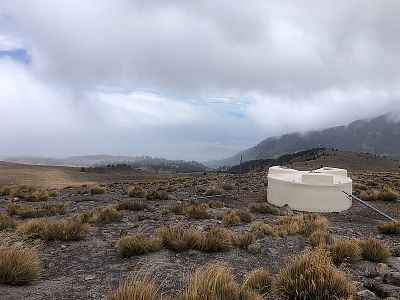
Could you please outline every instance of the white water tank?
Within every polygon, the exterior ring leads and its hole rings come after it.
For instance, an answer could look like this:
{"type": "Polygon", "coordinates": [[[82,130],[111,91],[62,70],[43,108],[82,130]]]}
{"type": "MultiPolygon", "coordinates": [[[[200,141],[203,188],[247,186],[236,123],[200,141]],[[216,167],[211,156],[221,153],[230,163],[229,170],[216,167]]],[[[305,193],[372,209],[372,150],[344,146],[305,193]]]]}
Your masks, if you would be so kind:
{"type": "Polygon", "coordinates": [[[300,171],[279,166],[269,167],[268,180],[268,194],[267,198],[269,203],[280,207],[287,204],[291,209],[300,211],[313,212],[338,212],[346,210],[350,208],[351,202],[342,191],[352,194],[352,181],[347,175],[347,171],[343,169],[332,168],[326,167],[311,171],[300,171]]]}

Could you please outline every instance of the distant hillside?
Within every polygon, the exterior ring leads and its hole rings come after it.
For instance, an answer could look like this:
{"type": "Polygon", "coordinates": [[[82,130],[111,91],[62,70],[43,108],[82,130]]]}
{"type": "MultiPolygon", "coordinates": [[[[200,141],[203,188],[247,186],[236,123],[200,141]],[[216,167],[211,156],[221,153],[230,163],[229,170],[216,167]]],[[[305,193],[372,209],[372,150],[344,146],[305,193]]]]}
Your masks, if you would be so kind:
{"type": "MultiPolygon", "coordinates": [[[[400,161],[389,159],[374,155],[362,153],[355,153],[336,149],[314,148],[312,149],[306,150],[291,154],[285,154],[276,159],[251,160],[243,163],[241,167],[242,173],[266,170],[268,167],[276,165],[282,165],[294,168],[300,170],[312,170],[317,169],[323,166],[327,166],[347,169],[349,171],[393,171],[400,172],[400,161]]],[[[238,173],[240,169],[239,165],[217,168],[221,171],[229,173],[238,173]]]]}
{"type": "Polygon", "coordinates": [[[202,164],[196,161],[170,160],[163,158],[156,158],[148,156],[135,156],[137,157],[125,156],[99,155],[94,155],[90,156],[76,156],[64,158],[23,157],[6,157],[2,159],[3,161],[35,165],[69,166],[75,166],[91,168],[95,171],[106,170],[117,170],[144,169],[158,171],[187,172],[201,172],[206,170],[206,167],[202,164]]]}
{"type": "Polygon", "coordinates": [[[393,121],[389,114],[366,120],[358,120],[353,122],[346,126],[339,126],[319,131],[313,131],[303,134],[298,133],[286,134],[281,136],[268,138],[253,147],[238,153],[230,158],[206,163],[207,166],[213,167],[235,165],[240,161],[240,156],[243,155],[243,161],[276,158],[285,153],[292,153],[313,148],[335,148],[360,153],[365,153],[376,154],[394,158],[400,158],[400,121],[393,121]]]}

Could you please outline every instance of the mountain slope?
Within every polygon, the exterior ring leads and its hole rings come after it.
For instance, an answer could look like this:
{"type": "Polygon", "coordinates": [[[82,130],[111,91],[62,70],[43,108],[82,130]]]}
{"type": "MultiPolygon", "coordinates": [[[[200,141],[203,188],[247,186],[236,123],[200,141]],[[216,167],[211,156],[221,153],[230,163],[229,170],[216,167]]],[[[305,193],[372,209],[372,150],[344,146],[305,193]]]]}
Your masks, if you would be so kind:
{"type": "Polygon", "coordinates": [[[326,148],[335,148],[354,152],[384,155],[393,158],[400,158],[400,122],[395,120],[388,114],[367,120],[358,120],[353,122],[346,126],[339,126],[319,131],[312,131],[305,134],[295,133],[287,134],[277,137],[271,137],[264,140],[255,146],[238,153],[230,158],[208,163],[211,166],[236,165],[240,160],[240,156],[243,155],[243,161],[262,159],[273,158],[286,153],[292,153],[308,149],[321,147],[326,148]]]}

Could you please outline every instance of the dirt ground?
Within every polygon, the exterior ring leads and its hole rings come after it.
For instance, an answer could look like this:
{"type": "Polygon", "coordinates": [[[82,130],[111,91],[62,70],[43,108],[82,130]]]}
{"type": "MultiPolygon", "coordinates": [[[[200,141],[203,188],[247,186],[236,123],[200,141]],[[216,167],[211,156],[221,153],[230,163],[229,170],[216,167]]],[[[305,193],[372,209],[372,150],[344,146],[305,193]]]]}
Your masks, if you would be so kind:
{"type": "MultiPolygon", "coordinates": [[[[12,286],[0,285],[0,299],[24,299],[28,300],[47,299],[101,299],[108,291],[127,279],[146,277],[159,283],[163,293],[172,295],[187,283],[190,275],[199,267],[216,260],[226,262],[240,282],[244,273],[256,267],[264,267],[273,274],[277,274],[293,256],[309,246],[308,238],[299,234],[284,237],[276,236],[260,236],[258,242],[262,244],[263,251],[256,253],[237,248],[225,252],[213,253],[204,253],[194,250],[177,253],[167,249],[156,252],[125,258],[119,254],[116,243],[122,233],[140,233],[151,235],[160,227],[167,224],[177,224],[206,231],[217,226],[222,226],[216,216],[232,208],[247,208],[249,203],[264,201],[267,178],[265,173],[243,175],[240,195],[233,191],[224,191],[225,197],[217,199],[225,203],[227,207],[211,209],[207,210],[212,217],[208,219],[196,220],[185,217],[179,218],[173,213],[165,214],[161,213],[164,207],[179,200],[198,197],[205,188],[214,187],[222,187],[225,183],[234,184],[238,178],[233,175],[199,176],[174,179],[156,180],[142,180],[140,184],[144,189],[149,190],[169,186],[177,189],[171,193],[175,200],[141,200],[148,203],[149,209],[142,211],[123,211],[123,223],[94,224],[88,237],[80,241],[63,242],[57,241],[43,242],[40,249],[43,270],[39,281],[34,284],[26,286],[12,286]]],[[[376,224],[382,217],[355,202],[349,210],[341,213],[324,214],[329,221],[329,228],[337,238],[352,237],[365,239],[371,235],[384,241],[393,248],[400,247],[399,235],[384,235],[377,233],[376,224]]],[[[57,197],[48,199],[47,203],[68,203],[69,211],[67,215],[55,218],[63,218],[104,205],[134,198],[130,198],[125,192],[129,183],[115,183],[107,185],[107,192],[102,195],[91,195],[86,187],[71,187],[60,189],[57,197]]],[[[342,267],[352,280],[359,282],[359,289],[363,289],[361,284],[367,284],[369,279],[364,276],[365,269],[373,263],[362,260],[342,267]]],[[[359,173],[360,181],[371,179],[376,181],[391,176],[393,189],[399,189],[400,173],[359,173]]],[[[396,218],[400,219],[400,202],[390,202],[376,201],[372,204],[396,218]]],[[[273,223],[279,216],[265,214],[253,213],[253,222],[258,221],[273,223]]],[[[400,271],[400,259],[392,256],[387,263],[391,267],[400,271]]],[[[250,231],[250,223],[229,228],[236,232],[250,231]]],[[[0,211],[10,200],[8,196],[2,196],[0,200],[0,211]]],[[[206,203],[210,198],[198,200],[206,203]]],[[[23,203],[31,205],[38,205],[41,203],[23,203]]]]}

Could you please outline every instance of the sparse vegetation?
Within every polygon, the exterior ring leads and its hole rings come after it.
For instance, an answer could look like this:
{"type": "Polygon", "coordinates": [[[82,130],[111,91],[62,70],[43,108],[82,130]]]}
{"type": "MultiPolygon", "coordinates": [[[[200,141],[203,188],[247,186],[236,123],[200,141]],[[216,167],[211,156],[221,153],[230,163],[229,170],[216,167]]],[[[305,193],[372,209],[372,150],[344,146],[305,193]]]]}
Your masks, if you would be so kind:
{"type": "Polygon", "coordinates": [[[147,204],[140,201],[135,201],[125,200],[125,201],[117,203],[115,206],[115,207],[118,211],[122,210],[137,211],[141,211],[148,208],[148,206],[147,204]]]}
{"type": "Polygon", "coordinates": [[[400,221],[398,220],[394,220],[396,221],[384,222],[382,221],[378,223],[377,228],[379,232],[386,234],[400,234],[400,221]]]}
{"type": "Polygon", "coordinates": [[[395,202],[398,198],[398,193],[395,191],[389,188],[384,188],[379,192],[379,196],[378,198],[383,201],[395,202]]]}
{"type": "Polygon", "coordinates": [[[210,196],[219,195],[223,193],[223,191],[215,187],[211,187],[206,189],[205,194],[206,196],[210,196]]]}
{"type": "Polygon", "coordinates": [[[235,189],[233,188],[235,188],[233,184],[228,183],[224,183],[222,186],[222,189],[226,191],[231,191],[235,189]]]}
{"type": "Polygon", "coordinates": [[[195,244],[200,251],[207,252],[214,252],[225,251],[231,248],[234,242],[234,238],[235,238],[234,234],[230,231],[226,229],[222,228],[215,228],[200,237],[199,241],[195,244]]]}
{"type": "Polygon", "coordinates": [[[21,235],[25,237],[32,238],[39,238],[47,241],[52,240],[71,241],[80,240],[84,238],[89,234],[90,230],[90,226],[86,223],[85,223],[83,217],[78,216],[63,220],[57,220],[49,218],[41,218],[33,219],[21,224],[17,228],[17,232],[21,235]]]}
{"type": "Polygon", "coordinates": [[[330,257],[325,250],[320,249],[314,252],[307,250],[292,260],[279,274],[276,281],[277,291],[281,299],[296,300],[313,299],[326,300],[349,299],[354,299],[355,293],[355,288],[345,274],[339,270],[334,266],[330,257]]]}
{"type": "Polygon", "coordinates": [[[208,206],[211,208],[221,208],[225,206],[224,202],[219,201],[215,200],[212,200],[208,202],[208,206]]]}
{"type": "Polygon", "coordinates": [[[166,247],[170,248],[175,251],[180,252],[178,251],[183,251],[195,248],[198,244],[198,243],[201,238],[201,234],[199,231],[192,229],[185,229],[181,227],[175,226],[166,226],[161,228],[157,231],[157,235],[161,238],[163,243],[166,247]]]}
{"type": "Polygon", "coordinates": [[[160,237],[149,237],[142,235],[127,235],[119,239],[117,243],[119,250],[123,256],[130,256],[143,254],[160,250],[162,245],[162,241],[160,237]]]}
{"type": "Polygon", "coordinates": [[[363,191],[360,195],[360,198],[365,201],[375,201],[379,199],[379,192],[376,190],[365,190],[367,191],[363,191]]]}
{"type": "Polygon", "coordinates": [[[8,195],[13,198],[17,198],[26,201],[33,202],[44,201],[48,200],[49,196],[48,192],[44,190],[39,190],[35,187],[22,185],[18,185],[16,186],[3,188],[2,194],[7,195],[8,195]]]}
{"type": "Polygon", "coordinates": [[[277,215],[279,213],[278,209],[271,205],[271,204],[264,202],[260,202],[258,203],[251,203],[249,206],[250,211],[254,213],[258,213],[267,214],[277,215]]]}
{"type": "Polygon", "coordinates": [[[385,262],[390,257],[391,253],[391,252],[388,246],[383,242],[373,238],[369,238],[369,239],[361,241],[360,244],[363,258],[371,261],[378,262],[385,262]]]}
{"type": "Polygon", "coordinates": [[[29,247],[24,242],[18,241],[13,241],[6,239],[2,239],[0,242],[0,284],[17,285],[31,284],[39,278],[41,268],[40,265],[40,261],[36,247],[29,247]]]}
{"type": "Polygon", "coordinates": [[[131,281],[133,282],[124,283],[119,286],[116,290],[112,291],[107,295],[106,299],[109,300],[153,300],[162,299],[155,284],[151,282],[145,281],[131,281]]]}
{"type": "Polygon", "coordinates": [[[326,248],[331,245],[334,241],[334,238],[332,232],[323,230],[324,229],[319,229],[315,231],[310,235],[310,242],[311,246],[315,248],[318,247],[326,248]]]}
{"type": "Polygon", "coordinates": [[[251,229],[253,231],[259,231],[267,235],[276,235],[276,233],[275,229],[271,225],[260,222],[257,222],[252,224],[251,229]]]}
{"type": "Polygon", "coordinates": [[[192,201],[188,202],[178,202],[173,204],[166,207],[166,211],[168,212],[172,212],[179,215],[186,215],[190,218],[197,219],[204,219],[209,218],[209,216],[207,212],[207,207],[206,205],[196,201],[192,201]]]}

